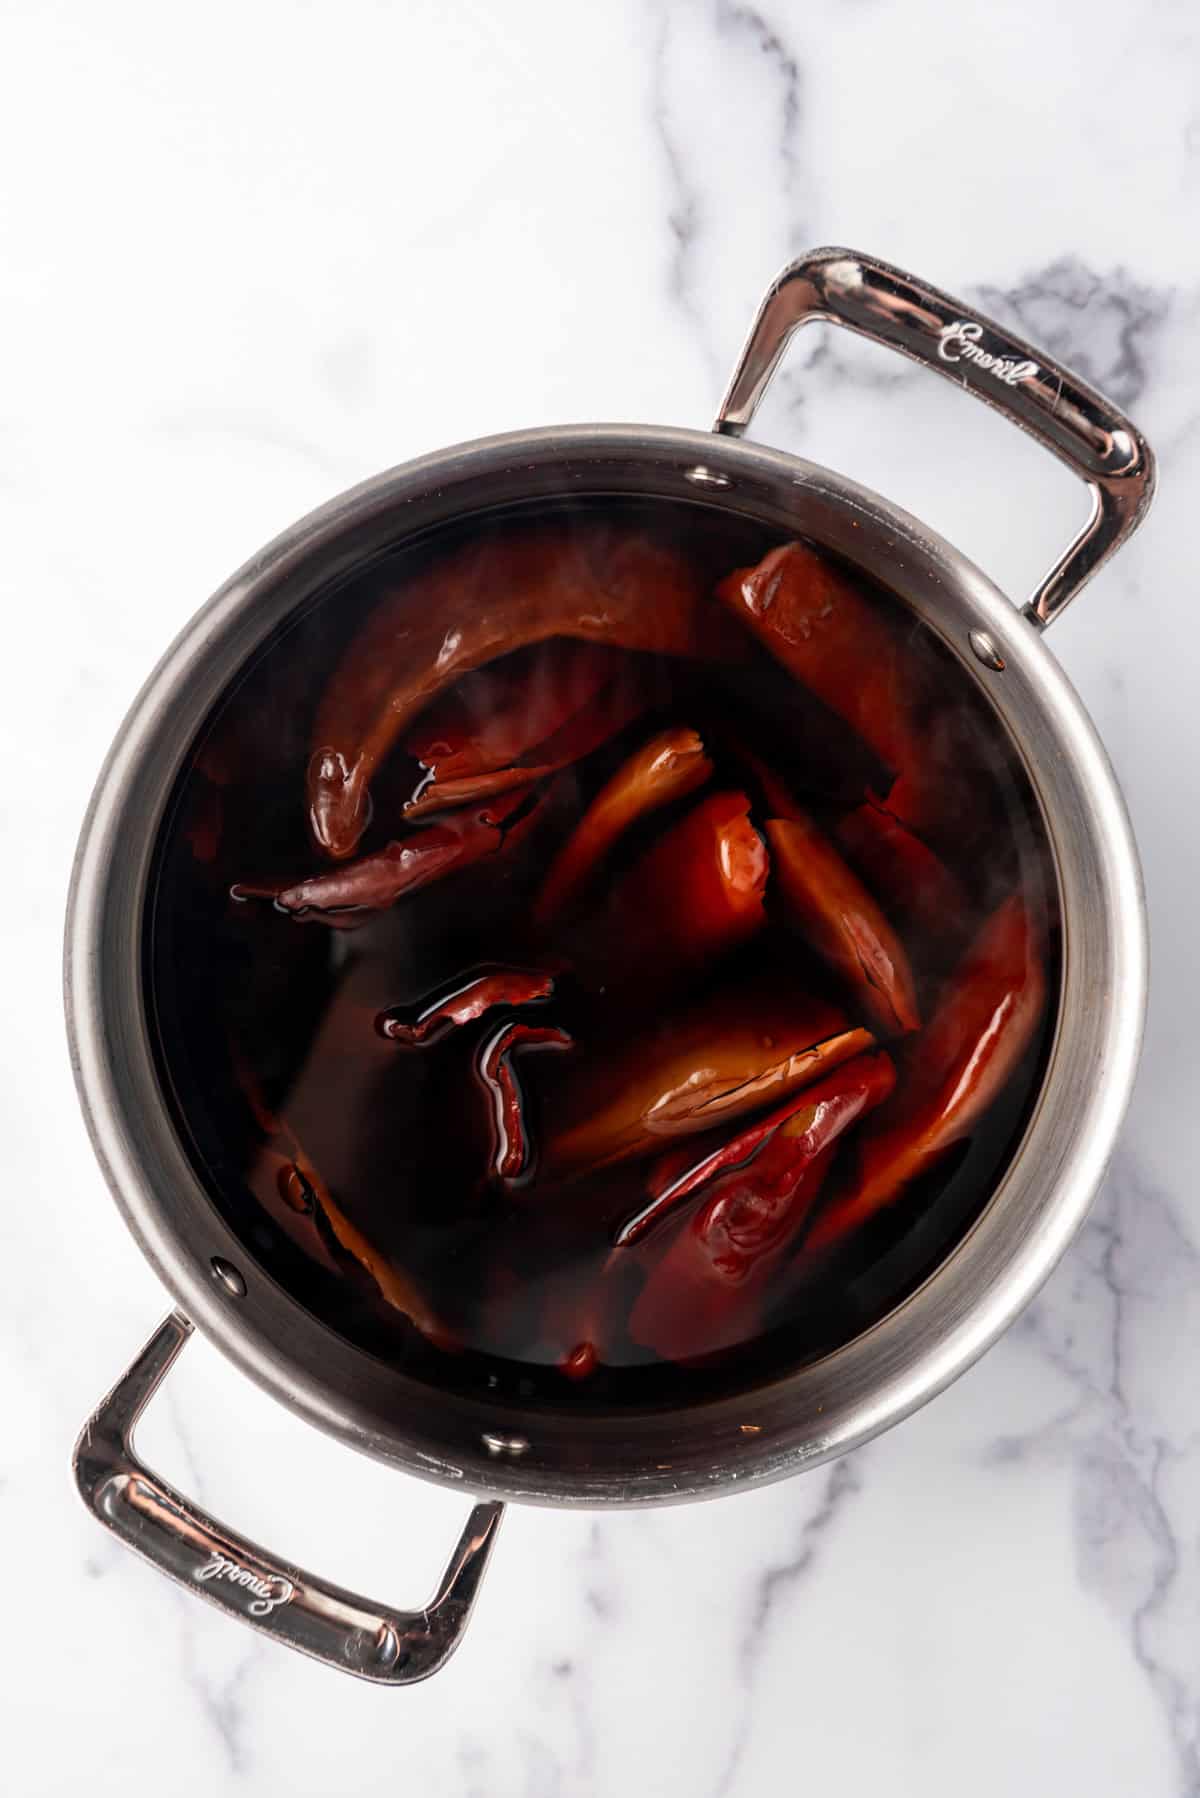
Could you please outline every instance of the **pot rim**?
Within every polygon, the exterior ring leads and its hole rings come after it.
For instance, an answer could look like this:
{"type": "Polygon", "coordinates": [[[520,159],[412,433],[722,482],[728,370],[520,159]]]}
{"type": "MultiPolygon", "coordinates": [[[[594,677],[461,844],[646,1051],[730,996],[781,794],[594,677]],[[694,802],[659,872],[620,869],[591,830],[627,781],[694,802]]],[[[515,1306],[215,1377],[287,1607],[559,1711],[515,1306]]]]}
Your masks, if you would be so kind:
{"type": "Polygon", "coordinates": [[[187,1315],[241,1368],[274,1396],[330,1434],[424,1478],[527,1502],[577,1505],[666,1503],[774,1480],[857,1446],[910,1413],[977,1360],[1039,1288],[1077,1230],[1103,1175],[1134,1081],[1146,1003],[1146,942],[1141,877],[1125,808],[1103,749],[1078,698],[1036,629],[967,558],[903,510],[844,476],[757,443],[672,427],[598,424],[505,433],[432,453],[368,479],[292,525],[235,573],[179,634],[141,690],[110,749],[87,811],[71,880],[65,942],[66,1012],[72,1064],[88,1131],[111,1191],[141,1248],[187,1315]],[[362,562],[368,544],[392,544],[428,523],[458,515],[484,481],[527,482],[553,476],[567,492],[651,492],[784,519],[874,575],[930,622],[1009,726],[1044,810],[1063,892],[1063,980],[1058,1027],[1040,1098],[1005,1176],[974,1225],[918,1289],[870,1329],[820,1360],[754,1390],[651,1419],[518,1410],[436,1395],[352,1347],[284,1292],[207,1199],[159,1099],[160,1118],[148,1115],[158,1083],[140,1015],[141,896],[162,809],[186,746],[229,674],[297,603],[362,562]],[[983,670],[968,644],[968,627],[986,629],[1006,665],[1001,675],[983,670]],[[214,1255],[243,1270],[247,1291],[239,1296],[211,1277],[214,1255]],[[635,471],[654,480],[647,488],[612,485],[635,471]],[[446,1450],[446,1411],[455,1412],[455,1449],[446,1450]]]}

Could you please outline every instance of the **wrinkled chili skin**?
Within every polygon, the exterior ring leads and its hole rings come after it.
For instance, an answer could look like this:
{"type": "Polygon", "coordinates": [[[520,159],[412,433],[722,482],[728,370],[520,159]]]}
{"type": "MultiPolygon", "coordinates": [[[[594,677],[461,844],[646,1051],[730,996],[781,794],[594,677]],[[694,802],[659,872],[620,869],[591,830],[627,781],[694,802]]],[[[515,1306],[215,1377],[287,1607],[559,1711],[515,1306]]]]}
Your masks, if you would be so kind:
{"type": "Polygon", "coordinates": [[[352,928],[372,913],[389,908],[401,898],[499,851],[506,837],[505,821],[526,798],[526,791],[509,792],[492,805],[473,812],[463,811],[390,843],[380,851],[299,882],[272,887],[238,883],[229,890],[234,901],[267,898],[298,921],[315,921],[342,928],[352,928]]]}
{"type": "Polygon", "coordinates": [[[497,1006],[519,1007],[539,1003],[550,998],[555,988],[554,976],[548,973],[504,968],[480,974],[453,993],[424,1009],[414,1019],[407,1016],[407,1008],[384,1011],[376,1019],[376,1028],[386,1039],[408,1046],[418,1046],[436,1041],[450,1030],[476,1020],[497,1006]]]}
{"type": "Polygon", "coordinates": [[[615,1247],[629,1247],[643,1239],[694,1194],[720,1176],[751,1162],[784,1124],[799,1114],[815,1113],[818,1106],[842,1099],[856,1106],[848,1122],[886,1099],[895,1085],[894,1065],[882,1050],[847,1062],[826,1080],[801,1091],[784,1104],[734,1134],[713,1142],[699,1141],[684,1144],[653,1161],[646,1176],[647,1205],[620,1225],[612,1238],[615,1247]]]}
{"type": "Polygon", "coordinates": [[[870,1031],[852,1026],[839,1008],[774,975],[745,983],[694,1004],[663,1029],[640,1030],[635,1041],[603,1048],[572,1071],[571,1085],[558,1095],[543,1159],[548,1173],[566,1178],[666,1146],[669,1139],[701,1133],[783,1098],[874,1044],[870,1031]]]}
{"type": "Polygon", "coordinates": [[[577,899],[617,841],[641,818],[694,792],[708,780],[714,768],[697,733],[689,728],[676,728],[659,733],[633,753],[594,797],[546,875],[535,906],[535,922],[544,930],[577,899]]]}
{"type": "Polygon", "coordinates": [[[817,1216],[804,1246],[813,1253],[835,1243],[891,1202],[971,1132],[1002,1091],[1029,1047],[1044,1011],[1047,985],[1041,944],[1022,898],[1011,897],[990,916],[952,977],[926,1031],[914,1043],[906,1074],[892,1102],[878,1115],[861,1140],[855,1181],[817,1216]]]}
{"type": "Polygon", "coordinates": [[[686,1361],[717,1352],[760,1328],[759,1301],[785,1252],[801,1230],[825,1178],[839,1139],[866,1113],[890,1094],[896,1077],[889,1056],[881,1053],[859,1057],[808,1091],[805,1105],[788,1107],[765,1126],[745,1162],[719,1174],[702,1189],[703,1199],[683,1222],[650,1274],[629,1318],[630,1337],[666,1359],[686,1361]]]}
{"type": "Polygon", "coordinates": [[[628,726],[646,708],[646,689],[635,673],[614,678],[575,713],[551,738],[537,742],[525,756],[509,766],[421,783],[404,808],[409,821],[536,783],[587,757],[628,726]]]}
{"type": "Polygon", "coordinates": [[[767,820],[764,825],[772,859],[773,891],[779,896],[785,913],[815,949],[840,976],[874,1025],[887,1035],[908,1033],[919,1028],[920,1018],[913,976],[904,946],[879,907],[831,843],[811,820],[796,809],[788,818],[767,820]]]}
{"type": "Polygon", "coordinates": [[[371,816],[370,785],[377,767],[419,715],[463,675],[515,650],[559,636],[663,654],[739,659],[743,649],[708,602],[707,584],[687,556],[641,532],[582,516],[565,525],[539,523],[480,538],[447,556],[435,568],[407,580],[382,599],[345,652],[326,686],[315,721],[307,780],[309,824],[316,844],[336,861],[351,856],[371,816]]]}

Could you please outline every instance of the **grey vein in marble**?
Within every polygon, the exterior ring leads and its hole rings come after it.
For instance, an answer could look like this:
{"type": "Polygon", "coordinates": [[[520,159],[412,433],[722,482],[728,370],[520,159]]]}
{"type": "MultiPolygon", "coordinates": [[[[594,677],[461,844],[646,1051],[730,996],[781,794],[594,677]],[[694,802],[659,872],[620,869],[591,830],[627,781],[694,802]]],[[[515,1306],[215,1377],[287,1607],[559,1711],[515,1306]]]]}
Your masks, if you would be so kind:
{"type": "Polygon", "coordinates": [[[740,1709],[727,1760],[711,1790],[711,1798],[729,1798],[748,1743],[754,1708],[754,1673],[768,1647],[770,1635],[780,1608],[813,1567],[829,1535],[843,1515],[849,1502],[862,1488],[862,1454],[842,1458],[831,1465],[823,1476],[823,1489],[816,1507],[803,1521],[797,1533],[794,1551],[786,1560],[768,1565],[756,1577],[750,1616],[740,1644],[738,1658],[740,1709]]]}
{"type": "MultiPolygon", "coordinates": [[[[1175,1747],[1186,1798],[1200,1794],[1200,1697],[1197,1693],[1193,1609],[1178,1589],[1186,1554],[1163,1498],[1163,1477],[1174,1462],[1200,1462],[1200,1433],[1193,1424],[1180,1435],[1163,1416],[1149,1428],[1144,1394],[1130,1391],[1131,1305],[1155,1307],[1163,1301],[1162,1283],[1154,1268],[1185,1267],[1189,1283],[1200,1289],[1200,1257],[1167,1195],[1144,1182],[1129,1151],[1120,1153],[1093,1213],[1047,1291],[1015,1326],[1015,1335],[1028,1341],[1076,1390],[1071,1410],[1025,1439],[1001,1438],[990,1445],[989,1455],[999,1462],[1028,1454],[1069,1459],[1074,1477],[1073,1513],[1079,1577],[1122,1622],[1134,1659],[1152,1686],[1175,1747]],[[1091,1325],[1091,1334],[1081,1340],[1079,1327],[1091,1325]]],[[[1174,1394],[1160,1393],[1162,1406],[1177,1402],[1174,1394]]]]}

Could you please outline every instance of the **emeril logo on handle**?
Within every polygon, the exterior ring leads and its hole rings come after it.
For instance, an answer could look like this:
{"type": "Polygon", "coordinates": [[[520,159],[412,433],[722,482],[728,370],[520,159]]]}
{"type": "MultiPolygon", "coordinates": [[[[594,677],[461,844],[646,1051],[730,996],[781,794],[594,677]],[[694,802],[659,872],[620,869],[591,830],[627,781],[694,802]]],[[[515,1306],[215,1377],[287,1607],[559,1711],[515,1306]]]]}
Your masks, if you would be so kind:
{"type": "Polygon", "coordinates": [[[253,1596],[247,1608],[251,1616],[266,1617],[293,1597],[295,1588],[291,1582],[281,1576],[265,1579],[231,1559],[213,1550],[207,1562],[196,1570],[195,1577],[201,1582],[222,1581],[244,1589],[253,1596]]]}
{"type": "Polygon", "coordinates": [[[973,321],[958,320],[941,328],[938,352],[940,360],[951,363],[963,361],[970,362],[990,373],[1005,385],[1013,386],[1039,372],[1038,364],[1031,360],[1023,360],[990,354],[980,347],[983,326],[973,321]]]}

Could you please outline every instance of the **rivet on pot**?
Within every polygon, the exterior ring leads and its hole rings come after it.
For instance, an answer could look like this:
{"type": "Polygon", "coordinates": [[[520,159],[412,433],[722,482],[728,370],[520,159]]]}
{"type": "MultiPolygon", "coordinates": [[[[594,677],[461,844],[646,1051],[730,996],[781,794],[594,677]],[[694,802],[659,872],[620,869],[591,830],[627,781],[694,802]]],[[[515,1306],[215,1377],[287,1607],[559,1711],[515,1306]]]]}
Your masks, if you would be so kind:
{"type": "Polygon", "coordinates": [[[969,632],[969,643],[977,659],[989,668],[996,672],[1004,671],[1006,664],[1004,659],[991,636],[982,630],[976,629],[969,632]]]}
{"type": "Polygon", "coordinates": [[[504,1435],[484,1433],[481,1438],[489,1454],[494,1457],[507,1456],[511,1458],[517,1458],[526,1453],[530,1446],[528,1439],[518,1435],[504,1435]]]}
{"type": "Polygon", "coordinates": [[[230,1295],[238,1298],[245,1297],[247,1290],[245,1278],[237,1268],[223,1257],[213,1256],[210,1265],[214,1277],[230,1295]]]}
{"type": "Polygon", "coordinates": [[[684,478],[693,484],[718,488],[728,488],[733,484],[730,476],[702,464],[698,464],[685,471],[684,478]]]}

